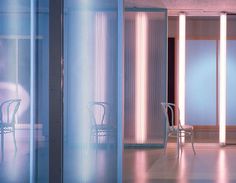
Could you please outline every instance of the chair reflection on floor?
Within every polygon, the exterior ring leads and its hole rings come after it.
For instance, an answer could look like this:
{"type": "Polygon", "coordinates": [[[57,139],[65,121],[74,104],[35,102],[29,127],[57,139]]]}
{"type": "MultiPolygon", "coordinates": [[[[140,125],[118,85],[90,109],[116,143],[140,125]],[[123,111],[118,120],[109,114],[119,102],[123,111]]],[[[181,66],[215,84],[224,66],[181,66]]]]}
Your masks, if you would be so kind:
{"type": "Polygon", "coordinates": [[[12,133],[13,137],[14,146],[15,148],[15,153],[17,150],[16,140],[15,133],[15,128],[16,114],[19,108],[21,100],[19,99],[10,99],[12,100],[7,100],[1,103],[0,106],[0,127],[1,141],[1,145],[2,161],[4,158],[4,135],[8,133],[12,133]]]}
{"type": "Polygon", "coordinates": [[[112,119],[111,106],[106,102],[91,102],[89,105],[90,122],[91,126],[90,131],[90,141],[94,141],[94,137],[97,146],[100,142],[100,138],[103,137],[103,142],[106,144],[112,143],[111,139],[112,140],[115,140],[115,136],[116,130],[114,123],[112,119]]]}
{"type": "Polygon", "coordinates": [[[175,104],[169,103],[161,103],[162,108],[166,118],[166,134],[164,147],[165,153],[166,151],[167,144],[168,140],[168,137],[176,137],[177,143],[177,156],[179,156],[179,151],[180,149],[182,153],[182,146],[181,141],[182,143],[182,137],[189,137],[191,141],[193,153],[196,154],[195,147],[194,149],[193,134],[193,126],[189,125],[181,125],[180,121],[179,123],[178,121],[176,126],[174,123],[175,119],[175,110],[176,112],[176,113],[179,117],[179,109],[175,104]]]}

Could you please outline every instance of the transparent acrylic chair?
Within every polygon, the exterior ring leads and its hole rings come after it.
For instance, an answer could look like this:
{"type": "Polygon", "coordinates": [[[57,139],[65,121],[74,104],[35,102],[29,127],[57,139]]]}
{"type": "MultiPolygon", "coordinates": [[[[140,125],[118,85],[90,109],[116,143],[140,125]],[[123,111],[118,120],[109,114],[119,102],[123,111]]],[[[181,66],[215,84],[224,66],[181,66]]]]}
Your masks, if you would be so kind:
{"type": "Polygon", "coordinates": [[[164,151],[166,152],[167,143],[168,141],[168,137],[176,137],[177,143],[177,156],[179,156],[179,151],[183,152],[182,151],[182,137],[186,137],[190,138],[193,152],[195,156],[196,152],[194,147],[193,136],[193,126],[189,125],[180,125],[182,124],[178,121],[176,126],[174,122],[175,120],[175,114],[179,116],[180,111],[179,110],[179,109],[175,104],[171,103],[161,103],[162,108],[166,118],[166,134],[164,148],[165,148],[164,151]]]}
{"type": "Polygon", "coordinates": [[[99,142],[99,138],[101,137],[105,137],[105,143],[110,143],[110,141],[112,137],[114,141],[116,130],[116,128],[112,120],[111,113],[111,106],[106,102],[91,102],[88,107],[90,116],[90,125],[91,123],[90,132],[90,139],[96,139],[96,144],[100,143],[99,142]]]}
{"type": "Polygon", "coordinates": [[[16,114],[19,108],[21,100],[19,99],[10,99],[12,100],[7,100],[1,103],[0,106],[0,127],[1,141],[1,145],[2,159],[4,159],[4,135],[8,133],[12,133],[13,137],[14,146],[15,148],[15,153],[17,150],[17,148],[15,134],[15,128],[16,114]]]}

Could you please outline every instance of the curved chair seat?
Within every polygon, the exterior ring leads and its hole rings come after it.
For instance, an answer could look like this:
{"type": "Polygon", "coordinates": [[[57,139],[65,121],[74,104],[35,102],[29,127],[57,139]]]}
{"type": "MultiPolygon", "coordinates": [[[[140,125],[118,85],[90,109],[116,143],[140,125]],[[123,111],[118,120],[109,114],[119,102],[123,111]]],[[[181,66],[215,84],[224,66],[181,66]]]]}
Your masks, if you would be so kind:
{"type": "Polygon", "coordinates": [[[192,131],[193,130],[193,126],[189,125],[181,125],[181,127],[180,129],[178,125],[173,125],[175,126],[170,126],[169,129],[171,130],[175,130],[173,131],[179,130],[192,131]]]}
{"type": "Polygon", "coordinates": [[[107,124],[103,124],[101,125],[96,125],[96,129],[99,131],[105,131],[103,130],[110,131],[114,131],[114,126],[112,125],[107,124]]]}
{"type": "Polygon", "coordinates": [[[15,124],[11,125],[0,124],[0,130],[1,128],[0,133],[0,134],[3,133],[3,134],[8,133],[14,132],[15,128],[14,130],[14,125],[15,124]]]}
{"type": "Polygon", "coordinates": [[[105,136],[110,135],[107,133],[114,133],[115,129],[116,128],[112,125],[106,124],[102,124],[104,125],[96,125],[92,127],[93,132],[98,134],[95,135],[101,136],[105,136]]]}

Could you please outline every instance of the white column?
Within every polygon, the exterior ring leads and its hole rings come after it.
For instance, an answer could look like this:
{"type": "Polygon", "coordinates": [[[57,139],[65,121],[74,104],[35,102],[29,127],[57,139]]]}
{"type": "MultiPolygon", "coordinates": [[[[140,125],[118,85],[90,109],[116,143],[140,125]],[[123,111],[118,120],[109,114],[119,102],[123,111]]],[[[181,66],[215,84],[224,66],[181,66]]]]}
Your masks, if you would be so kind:
{"type": "Polygon", "coordinates": [[[186,33],[186,15],[183,13],[182,12],[179,16],[179,53],[178,78],[179,83],[178,90],[178,98],[180,113],[179,119],[181,124],[185,124],[185,51],[186,33]]]}
{"type": "Polygon", "coordinates": [[[227,18],[226,13],[221,13],[220,18],[220,52],[219,75],[219,135],[219,142],[221,145],[225,145],[226,127],[225,128],[226,124],[226,36],[227,18]]]}

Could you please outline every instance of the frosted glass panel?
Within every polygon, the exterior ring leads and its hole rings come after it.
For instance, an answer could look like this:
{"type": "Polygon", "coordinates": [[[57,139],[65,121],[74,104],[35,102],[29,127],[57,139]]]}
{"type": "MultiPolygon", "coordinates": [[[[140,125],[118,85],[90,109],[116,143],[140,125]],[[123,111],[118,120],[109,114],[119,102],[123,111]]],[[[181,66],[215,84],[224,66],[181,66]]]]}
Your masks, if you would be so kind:
{"type": "Polygon", "coordinates": [[[236,96],[235,98],[236,90],[236,41],[234,40],[228,40],[227,43],[227,121],[227,125],[236,125],[236,111],[235,113],[236,105],[236,96]]]}
{"type": "Polygon", "coordinates": [[[216,125],[216,74],[217,76],[216,69],[216,40],[187,40],[186,43],[186,121],[188,124],[199,125],[216,125]]]}
{"type": "MultiPolygon", "coordinates": [[[[0,182],[12,183],[29,182],[31,177],[38,183],[47,183],[49,174],[48,167],[48,96],[49,87],[48,86],[48,58],[49,38],[48,21],[49,17],[48,8],[48,0],[35,1],[35,27],[35,40],[33,41],[35,45],[35,50],[32,46],[32,36],[30,33],[32,29],[31,14],[34,11],[30,5],[32,1],[27,0],[7,1],[0,0],[0,88],[0,106],[7,100],[20,99],[20,105],[15,117],[15,121],[7,128],[4,127],[4,136],[1,129],[6,125],[6,121],[2,121],[3,117],[0,122],[1,138],[0,142],[3,148],[0,149],[0,182]],[[32,108],[35,112],[34,128],[30,127],[31,116],[30,111],[32,108]],[[34,106],[30,104],[32,102],[30,96],[32,96],[32,87],[35,91],[34,106]],[[32,71],[31,66],[32,61],[35,63],[35,72],[32,71]],[[33,82],[36,85],[32,85],[31,80],[34,73],[35,78],[33,82]],[[31,56],[33,49],[35,54],[33,60],[31,56]],[[34,142],[34,148],[30,148],[31,146],[34,142]],[[34,136],[29,134],[34,131],[34,136]],[[32,174],[34,172],[34,178],[32,174]]],[[[6,117],[6,112],[2,114],[6,117]]]]}
{"type": "Polygon", "coordinates": [[[75,1],[65,0],[64,33],[64,53],[65,57],[64,68],[64,145],[64,182],[84,182],[89,183],[102,182],[106,183],[113,182],[117,182],[117,146],[118,112],[117,108],[118,104],[118,83],[117,75],[118,67],[117,51],[118,31],[117,0],[112,0],[106,3],[102,1],[75,1]]]}
{"type": "Polygon", "coordinates": [[[156,144],[162,144],[164,135],[165,122],[160,103],[166,100],[166,74],[167,62],[166,58],[167,46],[167,31],[166,26],[167,22],[166,11],[163,9],[150,9],[141,8],[139,9],[127,9],[125,13],[125,94],[125,100],[124,135],[125,143],[129,145],[134,145],[147,144],[151,145],[156,144]]]}

